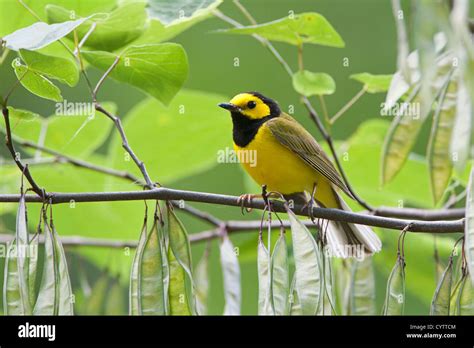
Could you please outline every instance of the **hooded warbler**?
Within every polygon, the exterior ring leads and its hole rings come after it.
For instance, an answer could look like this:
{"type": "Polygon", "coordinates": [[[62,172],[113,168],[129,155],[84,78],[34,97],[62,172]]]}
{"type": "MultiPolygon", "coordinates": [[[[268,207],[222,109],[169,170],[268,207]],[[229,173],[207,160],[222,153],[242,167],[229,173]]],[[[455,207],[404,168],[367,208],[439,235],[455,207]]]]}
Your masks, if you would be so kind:
{"type": "MultiPolygon", "coordinates": [[[[265,185],[269,191],[273,191],[283,194],[286,198],[306,196],[306,202],[314,201],[321,207],[351,210],[338,193],[339,189],[353,199],[352,194],[329,158],[309,132],[293,118],[281,110],[277,102],[257,92],[248,92],[238,94],[227,103],[222,103],[218,106],[230,111],[233,124],[233,136],[234,148],[239,158],[246,158],[243,153],[252,151],[256,154],[254,164],[247,161],[240,161],[244,168],[258,184],[265,185]]],[[[381,242],[377,235],[369,228],[365,226],[351,223],[330,221],[324,238],[329,249],[330,255],[340,257],[355,257],[360,258],[381,250],[381,242]]]]}

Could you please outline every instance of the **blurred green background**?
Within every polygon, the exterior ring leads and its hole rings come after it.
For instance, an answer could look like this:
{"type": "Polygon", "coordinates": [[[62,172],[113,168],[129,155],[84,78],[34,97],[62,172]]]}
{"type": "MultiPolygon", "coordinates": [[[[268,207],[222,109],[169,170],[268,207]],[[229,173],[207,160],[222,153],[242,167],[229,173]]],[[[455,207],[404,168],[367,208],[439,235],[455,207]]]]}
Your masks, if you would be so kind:
{"type": "MultiPolygon", "coordinates": [[[[137,105],[147,97],[143,93],[127,85],[107,80],[99,96],[100,100],[113,102],[129,133],[131,145],[147,164],[153,178],[172,188],[240,195],[252,187],[237,164],[220,164],[216,162],[216,148],[231,147],[230,118],[215,105],[242,91],[258,91],[278,101],[284,111],[294,105],[294,116],[319,140],[319,135],[292,87],[290,78],[271,54],[255,40],[247,36],[232,36],[214,32],[229,25],[216,18],[209,18],[170,40],[184,45],[191,69],[184,89],[212,93],[203,105],[199,105],[200,93],[182,90],[167,109],[154,102],[137,105]],[[176,113],[180,103],[191,106],[182,116],[176,113]],[[185,123],[188,127],[186,137],[180,136],[180,130],[185,123]],[[234,58],[239,59],[239,67],[234,66],[234,58]],[[126,122],[132,116],[135,122],[126,122]]],[[[298,13],[314,11],[323,14],[337,30],[346,43],[346,48],[332,48],[306,44],[304,52],[306,70],[329,73],[337,83],[336,93],[325,98],[329,114],[333,116],[362,86],[348,77],[355,73],[392,74],[396,69],[396,36],[390,0],[298,0],[248,1],[241,1],[259,23],[287,16],[290,10],[298,13]],[[342,66],[346,57],[350,65],[342,66]]],[[[367,94],[346,113],[331,130],[341,154],[347,151],[349,160],[342,162],[356,191],[372,205],[396,205],[401,201],[410,206],[432,207],[427,168],[423,159],[411,160],[394,182],[383,189],[379,187],[380,148],[389,120],[379,117],[380,103],[384,101],[385,94],[367,94]]],[[[55,207],[55,220],[59,234],[131,240],[138,240],[143,214],[143,202],[122,203],[88,203],[55,207]]],[[[91,287],[104,277],[104,269],[112,277],[118,276],[119,282],[114,291],[121,296],[119,313],[126,313],[128,274],[133,254],[126,251],[87,247],[72,247],[68,249],[73,284],[80,300],[85,275],[91,287]]],[[[407,300],[405,310],[406,314],[428,314],[430,301],[436,285],[432,236],[415,234],[407,236],[407,300]]],[[[65,165],[32,167],[32,171],[38,182],[53,191],[88,191],[137,189],[128,183],[65,165]]],[[[231,235],[232,242],[238,247],[242,279],[242,314],[257,314],[257,268],[256,263],[257,231],[231,235]]],[[[397,232],[378,229],[384,244],[384,250],[375,257],[377,288],[377,308],[381,310],[388,275],[395,262],[397,232]]],[[[224,302],[217,240],[212,241],[211,259],[209,309],[210,314],[222,314],[224,302]]],[[[137,172],[130,163],[123,163],[122,151],[111,129],[107,140],[92,154],[85,159],[137,172]]],[[[39,98],[20,88],[11,96],[10,105],[30,110],[46,117],[54,113],[54,103],[39,98]]],[[[241,217],[239,209],[200,204],[191,204],[224,219],[257,219],[261,216],[257,211],[241,217]]],[[[14,229],[14,205],[0,204],[0,229],[7,233],[14,229]]],[[[69,101],[89,101],[89,93],[82,80],[76,88],[62,88],[63,97],[69,101]]],[[[14,56],[12,52],[0,69],[0,87],[3,94],[16,79],[9,63],[14,56]]],[[[296,71],[296,47],[281,43],[274,45],[296,71]]],[[[193,233],[209,229],[208,225],[184,214],[180,214],[189,232],[193,233]]],[[[218,9],[244,24],[245,18],[230,1],[226,1],[218,9]]],[[[18,193],[18,176],[0,186],[0,193],[18,193]]],[[[449,237],[439,237],[441,257],[446,257],[452,244],[449,237]]],[[[31,226],[37,221],[39,206],[29,204],[31,226]]],[[[204,245],[193,245],[193,260],[196,265],[202,253],[204,245]]],[[[417,150],[424,154],[428,126],[418,141],[417,150]]],[[[93,82],[100,78],[100,72],[91,67],[89,73],[93,82]]],[[[403,5],[410,21],[410,3],[404,0],[403,5]]],[[[315,98],[311,100],[320,112],[320,102],[315,98]]],[[[4,6],[9,0],[0,0],[4,6]]],[[[0,153],[5,154],[3,146],[0,153]]]]}

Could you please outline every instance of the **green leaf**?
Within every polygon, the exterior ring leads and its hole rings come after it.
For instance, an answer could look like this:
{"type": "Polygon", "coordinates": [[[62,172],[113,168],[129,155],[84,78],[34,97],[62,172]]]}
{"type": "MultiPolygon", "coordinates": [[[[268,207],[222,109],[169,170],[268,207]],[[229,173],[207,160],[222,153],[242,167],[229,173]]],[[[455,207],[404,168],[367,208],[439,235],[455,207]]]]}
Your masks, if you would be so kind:
{"type": "Polygon", "coordinates": [[[273,315],[274,313],[272,306],[270,284],[270,262],[269,264],[270,257],[268,251],[263,242],[259,237],[258,244],[257,260],[258,274],[258,315],[273,315]]]}
{"type": "Polygon", "coordinates": [[[147,237],[141,259],[139,272],[140,274],[139,296],[141,301],[141,314],[146,315],[166,315],[166,305],[165,298],[163,266],[161,238],[160,235],[163,233],[161,223],[158,219],[155,219],[153,226],[147,237]]]}
{"type": "Polygon", "coordinates": [[[430,138],[428,145],[427,154],[430,172],[431,185],[435,204],[441,199],[450,181],[452,170],[452,166],[450,148],[451,137],[456,113],[456,105],[457,81],[450,81],[443,89],[437,103],[438,104],[434,114],[430,138]]]}
{"type": "MultiPolygon", "coordinates": [[[[86,104],[80,114],[67,112],[69,102],[55,105],[57,114],[47,118],[47,123],[46,136],[44,144],[48,147],[69,155],[83,157],[91,154],[105,142],[114,123],[104,115],[93,110],[92,104],[79,103],[79,110],[81,104],[86,104]]],[[[116,109],[115,104],[103,103],[103,107],[109,111],[114,113],[116,109]]]]}
{"type": "Polygon", "coordinates": [[[76,85],[79,80],[79,70],[77,64],[68,59],[43,54],[38,52],[21,49],[20,51],[20,55],[22,59],[26,64],[29,70],[53,79],[55,79],[72,87],[76,85]]]}
{"type": "Polygon", "coordinates": [[[60,89],[44,76],[28,69],[28,67],[21,64],[17,58],[12,63],[15,73],[17,77],[20,82],[27,90],[36,95],[40,97],[58,102],[62,100],[60,89]]]}
{"type": "Polygon", "coordinates": [[[29,284],[29,261],[30,255],[29,244],[29,234],[27,228],[26,203],[24,191],[21,194],[17,212],[16,223],[16,235],[15,235],[17,250],[16,261],[18,269],[18,283],[20,294],[21,304],[24,314],[31,314],[32,310],[30,305],[29,284]]]}
{"type": "Polygon", "coordinates": [[[387,283],[387,287],[385,300],[382,315],[403,315],[404,310],[405,298],[405,263],[403,259],[399,256],[394,267],[391,272],[387,283]]]}
{"type": "Polygon", "coordinates": [[[386,92],[389,88],[393,75],[376,75],[364,72],[364,73],[353,74],[349,76],[352,79],[362,83],[364,85],[364,89],[369,93],[379,93],[386,92]]]}
{"type": "Polygon", "coordinates": [[[37,50],[46,46],[64,37],[84,22],[88,18],[82,18],[77,20],[54,24],[49,25],[43,22],[37,22],[25,28],[22,28],[4,37],[3,40],[6,41],[6,48],[16,51],[21,49],[32,50],[37,50]]]}
{"type": "Polygon", "coordinates": [[[313,73],[304,69],[303,71],[299,71],[293,75],[293,86],[296,91],[301,94],[308,97],[315,95],[329,95],[334,93],[336,88],[335,82],[331,76],[325,73],[313,73]]]}
{"type": "Polygon", "coordinates": [[[352,264],[351,271],[349,289],[349,310],[351,315],[375,315],[375,278],[372,257],[366,257],[363,261],[354,260],[352,264]]]}
{"type": "MultiPolygon", "coordinates": [[[[188,63],[186,54],[181,45],[170,43],[162,44],[150,44],[138,46],[131,46],[121,53],[117,64],[110,74],[110,77],[119,81],[127,83],[142,90],[167,105],[181,88],[187,78],[188,72],[188,63]]],[[[83,51],[82,56],[94,66],[105,71],[113,64],[117,57],[115,54],[102,51],[83,51]]]]}
{"type": "Polygon", "coordinates": [[[232,34],[238,34],[251,35],[256,34],[271,41],[277,41],[284,42],[295,45],[300,45],[303,43],[308,43],[334,47],[344,47],[345,43],[337,32],[327,20],[321,14],[311,12],[292,15],[267,23],[239,28],[234,28],[221,31],[232,34]]]}
{"type": "MultiPolygon", "coordinates": [[[[61,0],[25,0],[24,2],[33,11],[42,17],[43,15],[45,7],[49,4],[53,4],[61,6],[66,6],[71,10],[71,14],[73,13],[83,17],[96,13],[107,12],[117,6],[117,0],[102,0],[98,1],[94,0],[83,0],[79,1],[61,0]]],[[[21,3],[17,1],[3,1],[2,11],[0,13],[0,36],[4,36],[20,28],[23,28],[34,23],[38,20],[29,13],[21,3]]]]}
{"type": "Polygon", "coordinates": [[[3,292],[3,299],[4,315],[25,315],[24,301],[20,289],[17,256],[17,249],[15,241],[7,243],[7,255],[5,261],[3,292]]]}
{"type": "Polygon", "coordinates": [[[240,268],[237,257],[235,253],[233,245],[226,234],[222,239],[220,245],[220,257],[224,283],[224,292],[225,302],[224,315],[241,315],[241,289],[240,268]]]}
{"type": "Polygon", "coordinates": [[[307,228],[295,215],[290,209],[286,209],[290,220],[293,245],[293,251],[295,266],[295,287],[303,315],[315,315],[320,305],[322,287],[319,250],[316,242],[307,228]]]}
{"type": "Polygon", "coordinates": [[[276,315],[289,315],[289,294],[290,290],[289,277],[289,267],[288,254],[285,235],[281,234],[275,245],[271,260],[271,291],[270,291],[272,298],[274,311],[276,315]]]}
{"type": "Polygon", "coordinates": [[[465,222],[464,241],[464,253],[466,257],[467,262],[467,266],[470,274],[472,283],[474,283],[474,168],[472,168],[471,171],[469,182],[467,189],[465,222]]]}
{"type": "MultiPolygon", "coordinates": [[[[9,107],[12,129],[14,136],[14,140],[21,141],[27,140],[37,143],[42,143],[47,147],[65,154],[73,156],[84,157],[89,155],[102,145],[107,138],[113,124],[105,115],[95,112],[92,103],[76,103],[63,101],[62,103],[57,103],[55,114],[47,118],[43,118],[38,115],[25,110],[14,109],[9,107]]],[[[106,102],[101,105],[114,114],[116,110],[115,104],[106,102]]],[[[25,149],[27,152],[36,153],[34,149],[25,149]]],[[[50,156],[44,153],[40,155],[44,157],[50,156]]],[[[2,130],[5,128],[0,126],[2,130]]]]}
{"type": "MultiPolygon", "coordinates": [[[[139,104],[127,115],[123,124],[129,141],[139,158],[143,160],[151,177],[159,178],[161,183],[166,183],[190,176],[208,169],[217,164],[216,155],[223,151],[225,147],[231,145],[231,120],[215,105],[229,98],[218,95],[201,92],[184,90],[180,93],[167,109],[154,99],[147,99],[139,104]],[[161,140],[154,142],[153,151],[150,151],[150,139],[155,139],[158,133],[161,140]],[[186,163],[176,160],[176,158],[186,158],[186,163]],[[143,128],[143,124],[150,125],[143,128]],[[193,139],[192,143],[188,139],[193,139]]],[[[114,133],[109,149],[111,164],[114,168],[125,170],[140,175],[132,161],[125,155],[118,134],[114,133]]]]}
{"type": "Polygon", "coordinates": [[[17,109],[10,106],[8,106],[10,119],[14,120],[16,121],[14,125],[15,127],[17,122],[24,122],[37,121],[41,116],[38,114],[28,110],[21,109],[17,109]]]}
{"type": "Polygon", "coordinates": [[[182,0],[148,0],[149,10],[149,14],[151,18],[156,18],[162,23],[167,26],[181,22],[188,21],[194,17],[203,15],[203,13],[209,13],[211,10],[216,8],[223,1],[219,0],[205,0],[197,2],[182,0]]]}
{"type": "Polygon", "coordinates": [[[449,315],[450,311],[450,298],[452,285],[453,273],[453,260],[452,255],[449,259],[448,264],[441,277],[435,291],[431,304],[430,311],[430,315],[449,315]]]}
{"type": "Polygon", "coordinates": [[[209,286],[209,252],[207,248],[197,265],[194,272],[194,278],[196,286],[196,308],[198,315],[204,315],[208,314],[208,308],[209,286]]]}
{"type": "MultiPolygon", "coordinates": [[[[111,12],[102,20],[94,18],[86,21],[76,30],[79,40],[82,40],[84,36],[88,33],[93,23],[96,22],[96,27],[87,39],[84,45],[97,50],[112,51],[124,46],[139,37],[145,31],[147,22],[147,16],[145,8],[145,2],[132,2],[130,3],[125,3],[111,12]]],[[[45,8],[48,21],[54,23],[62,22],[70,18],[71,14],[71,10],[55,5],[49,5],[45,8]]],[[[70,33],[69,38],[74,39],[70,33]]]]}
{"type": "Polygon", "coordinates": [[[140,234],[139,239],[135,253],[132,263],[130,275],[129,300],[129,315],[142,315],[140,293],[141,276],[140,267],[142,263],[143,252],[147,238],[147,220],[146,215],[144,221],[140,234]]]}
{"type": "Polygon", "coordinates": [[[221,0],[209,0],[197,2],[191,2],[184,0],[177,1],[175,0],[150,0],[149,3],[148,13],[150,17],[150,26],[142,36],[134,44],[157,43],[169,40],[198,23],[212,16],[212,11],[219,6],[222,2],[221,0]]]}
{"type": "MultiPolygon", "coordinates": [[[[9,113],[12,132],[14,140],[22,139],[26,139],[36,141],[38,141],[40,134],[42,128],[45,121],[41,116],[28,110],[18,109],[8,106],[9,113]]],[[[5,133],[5,128],[3,122],[0,126],[2,133],[5,133]]]]}

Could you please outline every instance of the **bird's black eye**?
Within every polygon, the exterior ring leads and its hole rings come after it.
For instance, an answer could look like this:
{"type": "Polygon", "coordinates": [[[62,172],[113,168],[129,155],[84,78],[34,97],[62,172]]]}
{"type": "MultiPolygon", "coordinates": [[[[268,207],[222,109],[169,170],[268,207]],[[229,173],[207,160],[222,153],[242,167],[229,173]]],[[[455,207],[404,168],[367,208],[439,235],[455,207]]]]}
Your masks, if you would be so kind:
{"type": "Polygon", "coordinates": [[[252,109],[256,107],[256,102],[254,101],[250,101],[247,103],[247,107],[250,109],[252,109]]]}

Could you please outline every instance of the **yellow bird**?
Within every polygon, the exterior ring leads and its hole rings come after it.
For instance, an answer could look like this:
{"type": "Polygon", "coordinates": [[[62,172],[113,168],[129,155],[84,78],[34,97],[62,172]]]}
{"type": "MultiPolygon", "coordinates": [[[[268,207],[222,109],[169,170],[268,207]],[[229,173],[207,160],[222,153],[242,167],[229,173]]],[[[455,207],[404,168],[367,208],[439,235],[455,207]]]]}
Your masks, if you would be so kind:
{"type": "MultiPolygon", "coordinates": [[[[248,92],[236,95],[229,103],[222,103],[218,106],[230,111],[233,124],[233,136],[234,148],[243,167],[259,185],[266,185],[268,190],[278,192],[289,198],[304,197],[309,204],[315,202],[322,207],[351,210],[336,190],[341,190],[353,199],[353,197],[346,185],[326,154],[311,134],[292,117],[281,111],[277,103],[257,92],[248,92]],[[250,152],[256,153],[255,161],[242,161],[243,158],[251,158],[250,152]]],[[[368,227],[356,224],[330,221],[325,237],[330,255],[340,257],[355,257],[360,258],[381,250],[381,242],[377,235],[368,227]]]]}

